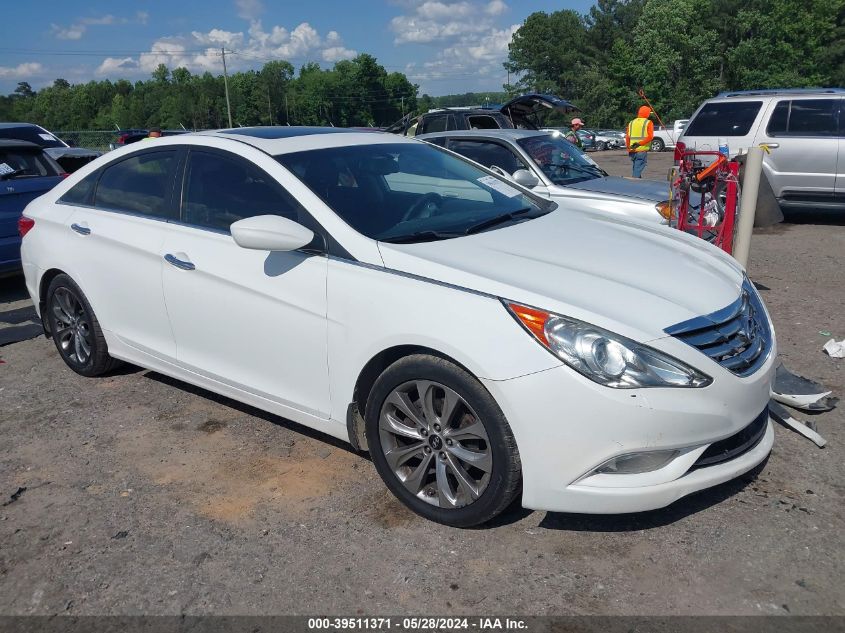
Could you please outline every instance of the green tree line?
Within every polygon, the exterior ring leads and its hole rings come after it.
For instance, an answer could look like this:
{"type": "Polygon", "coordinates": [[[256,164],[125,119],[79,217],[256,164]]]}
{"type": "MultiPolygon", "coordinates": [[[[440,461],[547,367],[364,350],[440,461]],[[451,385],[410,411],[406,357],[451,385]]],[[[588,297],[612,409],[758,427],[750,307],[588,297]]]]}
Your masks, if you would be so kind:
{"type": "MultiPolygon", "coordinates": [[[[34,122],[53,130],[70,130],[161,127],[202,129],[228,127],[228,120],[223,76],[208,73],[197,75],[184,68],[169,69],[162,63],[152,74],[151,80],[133,82],[124,79],[96,81],[73,85],[63,79],[56,79],[52,85],[35,92],[27,82],[21,82],[13,94],[0,98],[0,120],[34,122]]],[[[296,76],[293,65],[286,61],[271,61],[258,70],[231,73],[228,78],[233,125],[310,125],[365,126],[386,125],[399,119],[404,113],[417,109],[417,87],[400,72],[388,73],[371,55],[361,54],[354,59],[337,62],[331,69],[324,69],[315,63],[305,64],[296,76]]]]}
{"type": "Polygon", "coordinates": [[[555,93],[579,105],[588,126],[621,127],[643,103],[637,92],[642,89],[664,121],[689,117],[702,101],[723,90],[845,86],[845,0],[598,0],[585,16],[571,10],[531,14],[511,40],[506,68],[520,78],[506,89],[511,93],[530,90],[555,93]]]}
{"type": "MultiPolygon", "coordinates": [[[[400,72],[387,72],[372,55],[362,54],[326,69],[313,62],[300,67],[298,74],[288,61],[271,61],[259,69],[229,75],[233,125],[285,125],[384,126],[396,121],[404,114],[442,107],[501,103],[515,94],[528,91],[555,93],[579,106],[588,127],[622,127],[642,102],[638,92],[641,88],[665,121],[690,116],[700,102],[722,90],[845,85],[845,0],[598,0],[586,15],[570,10],[532,13],[510,41],[506,67],[516,78],[504,91],[418,97],[418,87],[400,72]]],[[[0,120],[30,121],[55,130],[105,129],[160,126],[166,128],[220,128],[228,125],[223,76],[159,66],[146,81],[108,80],[72,85],[63,78],[36,92],[24,81],[10,96],[0,96],[0,120]]],[[[560,118],[547,120],[548,125],[564,123],[560,118]]]]}

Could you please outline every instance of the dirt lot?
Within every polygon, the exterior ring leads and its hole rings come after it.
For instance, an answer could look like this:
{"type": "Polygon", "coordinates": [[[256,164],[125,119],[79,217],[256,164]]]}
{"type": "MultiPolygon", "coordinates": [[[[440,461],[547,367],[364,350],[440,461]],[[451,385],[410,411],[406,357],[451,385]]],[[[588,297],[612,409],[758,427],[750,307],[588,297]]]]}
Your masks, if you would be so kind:
{"type": "MultiPolygon", "coordinates": [[[[131,368],[104,379],[83,379],[64,367],[50,341],[37,338],[0,348],[0,498],[0,614],[266,614],[270,613],[417,614],[845,614],[845,507],[844,408],[815,417],[829,445],[824,451],[787,429],[778,427],[773,455],[756,473],[681,501],[662,511],[611,518],[512,510],[492,527],[462,531],[428,523],[405,510],[387,493],[367,458],[320,434],[150,372],[131,368]]],[[[828,332],[845,339],[845,292],[842,287],[845,218],[815,214],[754,234],[750,271],[773,315],[784,362],[795,371],[823,382],[838,395],[845,395],[845,361],[831,359],[820,351],[828,332]]],[[[0,311],[26,306],[20,279],[0,281],[0,311]]],[[[595,155],[609,170],[627,176],[629,167],[625,153],[595,155]]],[[[646,174],[661,179],[672,157],[667,153],[652,157],[646,174]]]]}

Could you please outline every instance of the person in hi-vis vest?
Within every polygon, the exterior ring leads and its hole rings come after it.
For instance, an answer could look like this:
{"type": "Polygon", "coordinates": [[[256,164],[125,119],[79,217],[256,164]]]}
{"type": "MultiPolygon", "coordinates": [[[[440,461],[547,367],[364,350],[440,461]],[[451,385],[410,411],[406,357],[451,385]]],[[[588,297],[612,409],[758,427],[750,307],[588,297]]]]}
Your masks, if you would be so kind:
{"type": "Polygon", "coordinates": [[[648,106],[643,106],[639,108],[637,117],[628,123],[626,131],[626,147],[632,162],[632,175],[636,178],[641,178],[647,163],[647,156],[653,137],[653,123],[648,119],[652,111],[648,106]]]}

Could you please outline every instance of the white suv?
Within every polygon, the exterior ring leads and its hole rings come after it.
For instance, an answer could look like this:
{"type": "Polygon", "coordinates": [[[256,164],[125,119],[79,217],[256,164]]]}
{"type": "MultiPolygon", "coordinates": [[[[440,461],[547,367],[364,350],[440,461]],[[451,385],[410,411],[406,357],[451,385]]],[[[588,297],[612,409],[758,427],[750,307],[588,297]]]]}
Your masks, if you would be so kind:
{"type": "Polygon", "coordinates": [[[820,209],[845,209],[845,88],[826,89],[774,90],[727,92],[704,102],[694,114],[679,140],[676,157],[685,149],[717,150],[721,141],[727,141],[731,156],[748,147],[764,144],[770,149],[764,159],[764,171],[781,206],[820,209]]]}

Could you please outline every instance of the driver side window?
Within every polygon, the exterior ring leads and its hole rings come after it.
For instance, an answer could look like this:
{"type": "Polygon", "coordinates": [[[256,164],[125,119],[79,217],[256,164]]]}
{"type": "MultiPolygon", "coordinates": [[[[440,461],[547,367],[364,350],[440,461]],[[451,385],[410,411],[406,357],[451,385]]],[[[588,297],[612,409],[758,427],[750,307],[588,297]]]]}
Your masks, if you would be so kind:
{"type": "Polygon", "coordinates": [[[298,222],[302,222],[301,206],[267,174],[245,160],[202,151],[191,151],[186,169],[181,221],[191,225],[228,232],[232,223],[245,218],[261,215],[278,215],[298,222]]]}
{"type": "Polygon", "coordinates": [[[456,141],[450,141],[448,148],[488,168],[498,167],[509,174],[521,169],[527,169],[523,162],[509,149],[497,143],[485,141],[456,141]]]}

